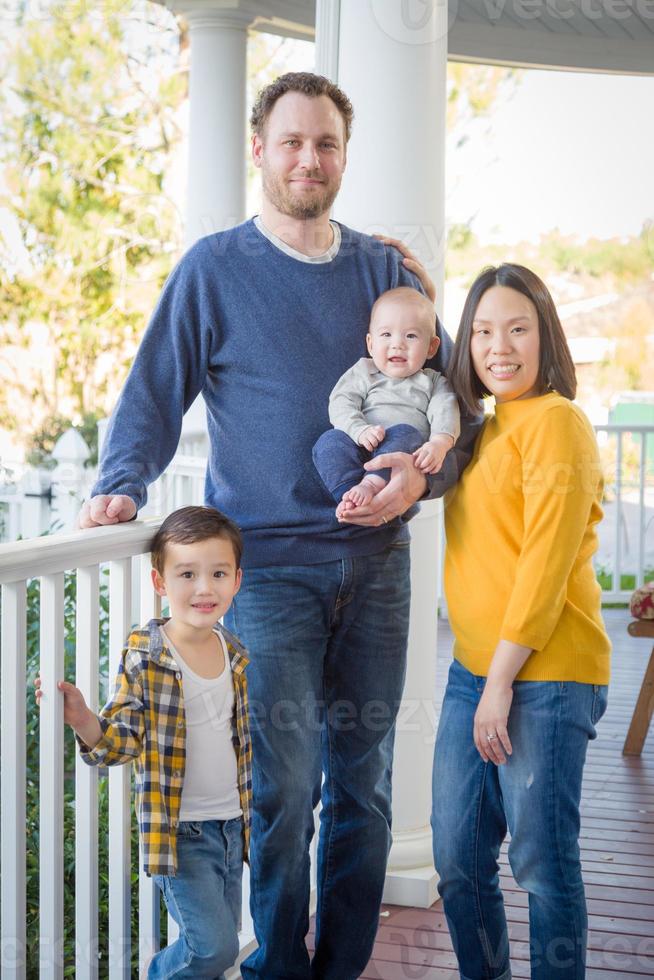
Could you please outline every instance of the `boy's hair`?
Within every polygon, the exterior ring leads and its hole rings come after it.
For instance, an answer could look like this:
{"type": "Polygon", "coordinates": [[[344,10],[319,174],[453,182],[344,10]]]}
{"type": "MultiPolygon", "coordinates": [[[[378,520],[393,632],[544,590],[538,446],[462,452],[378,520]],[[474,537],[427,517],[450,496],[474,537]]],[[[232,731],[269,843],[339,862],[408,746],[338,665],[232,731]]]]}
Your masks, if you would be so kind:
{"type": "Polygon", "coordinates": [[[375,313],[379,307],[389,300],[399,300],[412,303],[421,309],[424,313],[425,324],[429,325],[431,335],[435,335],[435,326],[436,318],[434,305],[429,298],[417,289],[407,286],[399,286],[384,292],[378,297],[372,307],[370,317],[371,324],[375,313]]]}
{"type": "Polygon", "coordinates": [[[328,96],[336,106],[342,117],[345,129],[345,142],[349,141],[354,113],[351,102],[340,88],[326,77],[311,72],[289,72],[279,77],[260,91],[251,113],[250,122],[252,133],[263,137],[267,120],[277,100],[288,92],[298,92],[310,97],[328,96]]]}
{"type": "Polygon", "coordinates": [[[172,512],[164,521],[152,540],[151,549],[151,563],[159,574],[163,574],[166,550],[168,543],[190,544],[216,537],[229,540],[232,545],[237,569],[240,568],[243,547],[241,533],[236,524],[216,509],[205,506],[188,506],[172,512]]]}

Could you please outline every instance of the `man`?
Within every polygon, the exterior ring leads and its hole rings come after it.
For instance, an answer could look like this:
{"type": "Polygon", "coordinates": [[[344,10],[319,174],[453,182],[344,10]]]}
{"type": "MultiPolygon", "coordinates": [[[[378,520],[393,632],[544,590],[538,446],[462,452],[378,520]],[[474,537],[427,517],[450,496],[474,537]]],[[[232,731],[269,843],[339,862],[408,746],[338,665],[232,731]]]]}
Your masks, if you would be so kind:
{"type": "MultiPolygon", "coordinates": [[[[312,464],[311,447],[328,425],[328,396],[337,379],[365,353],[365,332],[373,302],[386,289],[419,283],[412,272],[426,276],[418,263],[386,245],[329,220],[329,211],[340,187],[353,113],[347,97],[327,79],[306,73],[284,75],[262,91],[252,113],[252,157],[263,176],[262,214],[233,229],[200,240],[183,258],[166,284],[110,423],[94,495],[80,513],[82,528],[132,519],[145,500],[146,488],[162,471],[175,453],[184,412],[201,390],[206,401],[211,449],[207,468],[206,503],[228,513],[243,530],[244,584],[226,621],[247,645],[254,757],[251,868],[252,908],[259,948],[241,967],[246,980],[354,980],[366,966],[375,936],[390,840],[390,795],[394,721],[403,688],[409,612],[408,529],[401,518],[420,497],[441,495],[459,476],[475,431],[465,426],[464,449],[454,448],[436,477],[424,477],[405,453],[379,457],[379,464],[393,467],[390,481],[369,506],[352,509],[341,522],[312,464]],[[309,845],[313,830],[313,807],[322,799],[315,957],[308,956],[309,845]]],[[[452,341],[440,330],[441,346],[433,367],[446,365],[452,341]]]]}

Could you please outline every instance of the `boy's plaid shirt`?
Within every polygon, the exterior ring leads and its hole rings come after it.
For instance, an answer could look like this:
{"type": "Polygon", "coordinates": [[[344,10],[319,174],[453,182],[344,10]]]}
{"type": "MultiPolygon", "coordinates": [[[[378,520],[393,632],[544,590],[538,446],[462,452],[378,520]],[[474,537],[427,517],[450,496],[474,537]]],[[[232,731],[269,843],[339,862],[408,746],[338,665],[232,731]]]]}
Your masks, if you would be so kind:
{"type": "MultiPolygon", "coordinates": [[[[123,650],[113,694],[99,715],[103,736],[92,750],[79,740],[82,758],[87,764],[107,766],[134,761],[137,814],[144,858],[144,870],[150,874],[175,875],[177,862],[176,838],[185,766],[185,719],[180,670],[163,639],[159,628],[166,620],[152,619],[147,626],[131,633],[123,650]]],[[[252,751],[248,726],[246,667],[248,662],[243,646],[220,624],[215,627],[225,638],[231,666],[235,695],[232,736],[237,759],[238,785],[244,825],[244,853],[247,858],[251,815],[252,773],[252,751]]]]}

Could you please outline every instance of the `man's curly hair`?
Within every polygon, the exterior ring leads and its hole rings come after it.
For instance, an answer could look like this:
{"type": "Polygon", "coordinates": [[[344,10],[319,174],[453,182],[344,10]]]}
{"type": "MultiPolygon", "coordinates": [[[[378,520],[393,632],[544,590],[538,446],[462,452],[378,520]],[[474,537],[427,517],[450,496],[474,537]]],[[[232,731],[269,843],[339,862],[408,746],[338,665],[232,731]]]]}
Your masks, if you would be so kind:
{"type": "Polygon", "coordinates": [[[281,76],[260,91],[250,116],[250,124],[252,133],[263,137],[267,120],[277,100],[288,92],[298,92],[311,97],[327,96],[334,102],[344,121],[346,142],[349,141],[354,113],[351,103],[343,91],[326,77],[308,72],[290,72],[281,76]]]}

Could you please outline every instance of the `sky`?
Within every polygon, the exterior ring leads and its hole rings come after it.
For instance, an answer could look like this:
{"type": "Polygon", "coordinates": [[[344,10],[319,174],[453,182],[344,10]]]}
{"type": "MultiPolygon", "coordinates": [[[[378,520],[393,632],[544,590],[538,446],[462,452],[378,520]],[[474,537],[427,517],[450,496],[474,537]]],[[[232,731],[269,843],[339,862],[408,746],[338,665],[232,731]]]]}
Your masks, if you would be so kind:
{"type": "MultiPolygon", "coordinates": [[[[541,234],[556,228],[584,240],[591,237],[608,238],[639,234],[645,221],[654,216],[654,78],[524,69],[509,96],[497,100],[489,117],[476,120],[466,128],[467,139],[462,148],[455,149],[456,139],[449,140],[446,173],[446,212],[448,223],[471,223],[482,244],[497,241],[507,243],[538,239],[541,234]]],[[[284,48],[289,70],[312,70],[315,50],[310,42],[290,41],[284,48]]]]}
{"type": "MultiPolygon", "coordinates": [[[[533,240],[555,228],[582,241],[591,237],[608,238],[638,234],[646,221],[654,219],[654,78],[533,70],[522,71],[517,85],[493,106],[491,115],[467,125],[464,146],[455,149],[455,139],[449,140],[447,158],[446,216],[449,223],[470,223],[482,243],[533,240]]],[[[281,70],[314,69],[314,46],[311,42],[285,41],[281,70]]],[[[20,243],[14,223],[0,209],[0,226],[12,243],[17,262],[21,261],[20,243]]],[[[446,307],[454,309],[461,298],[448,298],[446,288],[446,307]]],[[[280,45],[280,38],[270,38],[271,50],[280,45]]],[[[447,322],[457,322],[454,312],[447,322]]]]}
{"type": "Polygon", "coordinates": [[[447,157],[447,212],[449,221],[465,221],[473,217],[473,227],[482,240],[512,242],[537,239],[541,233],[555,228],[584,238],[626,236],[639,233],[646,219],[654,219],[654,78],[531,70],[524,70],[512,96],[494,107],[491,118],[474,122],[467,144],[447,157]]]}
{"type": "MultiPolygon", "coordinates": [[[[470,223],[482,243],[533,240],[554,228],[583,240],[592,237],[607,238],[639,234],[645,221],[654,219],[654,78],[524,69],[508,97],[500,97],[489,115],[466,125],[464,146],[455,149],[455,138],[448,141],[446,175],[446,214],[448,223],[470,223]]],[[[309,42],[286,40],[282,56],[285,70],[313,70],[315,46],[309,42]]],[[[0,220],[9,238],[13,237],[6,215],[0,214],[0,220]]],[[[258,192],[249,195],[249,210],[256,206],[258,192]]],[[[272,50],[280,44],[280,38],[268,36],[272,50]]]]}

